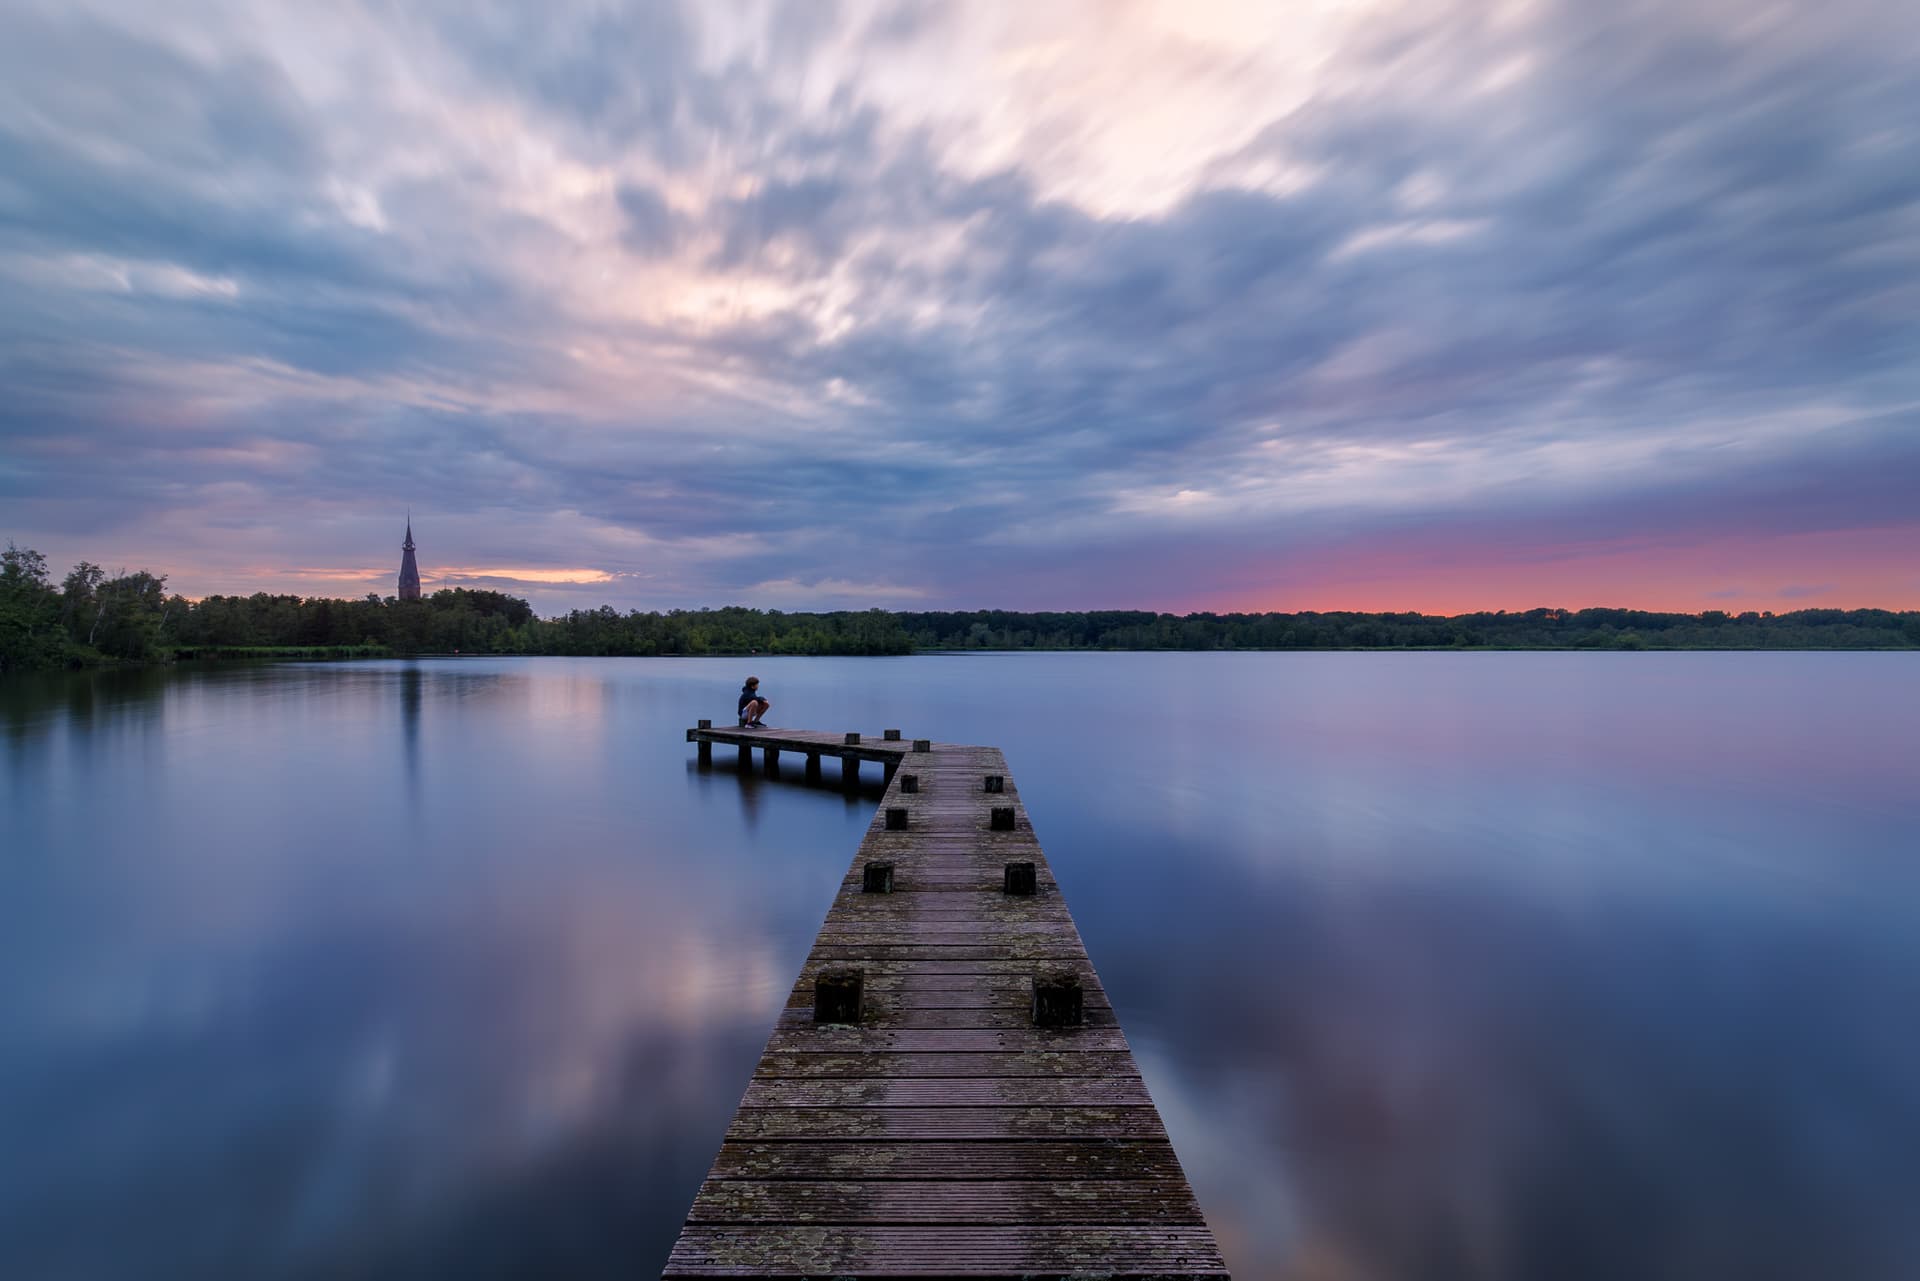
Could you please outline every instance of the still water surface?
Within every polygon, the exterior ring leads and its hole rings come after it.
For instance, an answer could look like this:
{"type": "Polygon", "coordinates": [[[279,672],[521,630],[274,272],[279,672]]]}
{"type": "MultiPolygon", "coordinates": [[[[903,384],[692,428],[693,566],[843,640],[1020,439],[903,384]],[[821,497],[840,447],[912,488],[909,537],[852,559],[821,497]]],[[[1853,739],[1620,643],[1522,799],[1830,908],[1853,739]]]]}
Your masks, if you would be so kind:
{"type": "MultiPolygon", "coordinates": [[[[1025,655],[753,660],[780,723],[1001,745],[1204,1208],[1242,1280],[1914,1278],[1920,1261],[1920,664],[1900,654],[1025,655]]],[[[724,719],[748,664],[714,660],[463,659],[0,680],[0,1276],[23,1279],[644,1277],[662,1262],[874,803],[791,783],[697,769],[680,730],[701,715],[724,719]]]]}

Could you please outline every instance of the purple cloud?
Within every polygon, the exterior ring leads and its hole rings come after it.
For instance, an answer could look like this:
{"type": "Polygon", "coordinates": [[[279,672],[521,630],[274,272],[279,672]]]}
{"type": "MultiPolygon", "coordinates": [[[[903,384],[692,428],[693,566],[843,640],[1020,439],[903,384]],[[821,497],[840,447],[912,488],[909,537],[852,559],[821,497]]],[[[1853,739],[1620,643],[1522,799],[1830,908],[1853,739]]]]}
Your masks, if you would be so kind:
{"type": "Polygon", "coordinates": [[[997,19],[937,8],[781,6],[751,23],[702,6],[443,5],[240,23],[212,0],[194,38],[145,6],[24,9],[0,55],[1,491],[8,535],[54,556],[153,564],[186,591],[314,588],[291,570],[379,564],[411,502],[429,568],[515,569],[539,606],[745,602],[1052,605],[1315,604],[1275,561],[1484,564],[1491,585],[1515,559],[1574,561],[1595,540],[1642,547],[1651,571],[1681,548],[1742,547],[1673,589],[1705,604],[1730,581],[1781,581],[1774,539],[1846,539],[1845,566],[1795,561],[1790,572],[1872,604],[1912,605],[1919,291],[1920,109],[1909,89],[1920,49],[1896,8],[1860,0],[1790,23],[1728,18],[1709,0],[1605,10],[1553,2],[1498,20],[1476,5],[1366,6],[1316,18],[1275,10],[1272,31],[1209,28],[1204,15],[1051,11],[997,19]]]}

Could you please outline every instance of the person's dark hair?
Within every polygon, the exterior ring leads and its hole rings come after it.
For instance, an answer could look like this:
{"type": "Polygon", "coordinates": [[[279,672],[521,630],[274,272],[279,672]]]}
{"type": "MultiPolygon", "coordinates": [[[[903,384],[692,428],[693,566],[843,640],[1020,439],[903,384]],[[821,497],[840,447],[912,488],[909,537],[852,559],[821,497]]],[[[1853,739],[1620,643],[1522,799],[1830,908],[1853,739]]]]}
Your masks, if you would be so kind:
{"type": "Polygon", "coordinates": [[[748,686],[757,686],[759,679],[757,676],[749,676],[744,683],[748,686]]]}

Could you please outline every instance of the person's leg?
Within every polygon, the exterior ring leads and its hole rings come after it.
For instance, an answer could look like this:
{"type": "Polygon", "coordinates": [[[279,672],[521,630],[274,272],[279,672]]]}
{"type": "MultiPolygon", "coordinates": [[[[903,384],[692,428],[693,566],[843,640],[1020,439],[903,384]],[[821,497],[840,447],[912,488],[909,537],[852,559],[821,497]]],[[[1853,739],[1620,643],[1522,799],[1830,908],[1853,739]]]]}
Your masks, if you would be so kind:
{"type": "Polygon", "coordinates": [[[760,723],[766,711],[770,710],[771,704],[769,700],[758,699],[753,706],[752,722],[756,724],[760,723]]]}

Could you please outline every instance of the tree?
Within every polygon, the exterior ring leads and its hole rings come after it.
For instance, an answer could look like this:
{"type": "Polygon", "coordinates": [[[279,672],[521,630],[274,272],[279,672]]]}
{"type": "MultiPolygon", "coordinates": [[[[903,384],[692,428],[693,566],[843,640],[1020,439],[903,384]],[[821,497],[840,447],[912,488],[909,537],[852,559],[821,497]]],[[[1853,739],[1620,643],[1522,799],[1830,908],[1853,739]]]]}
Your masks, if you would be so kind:
{"type": "Polygon", "coordinates": [[[67,637],[60,625],[60,595],[48,582],[45,556],[31,549],[22,549],[10,542],[5,552],[0,554],[0,672],[62,667],[68,659],[67,637]]]}
{"type": "Polygon", "coordinates": [[[140,661],[154,656],[160,648],[166,601],[164,577],[142,570],[130,574],[124,572],[99,584],[95,591],[96,609],[88,643],[107,657],[128,661],[140,661]]]}
{"type": "Polygon", "coordinates": [[[98,591],[105,579],[105,571],[99,567],[83,560],[67,576],[62,585],[60,612],[71,639],[77,644],[91,646],[99,618],[98,591]]]}

